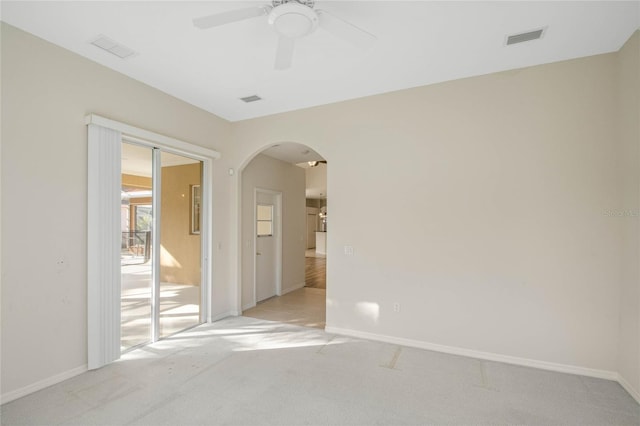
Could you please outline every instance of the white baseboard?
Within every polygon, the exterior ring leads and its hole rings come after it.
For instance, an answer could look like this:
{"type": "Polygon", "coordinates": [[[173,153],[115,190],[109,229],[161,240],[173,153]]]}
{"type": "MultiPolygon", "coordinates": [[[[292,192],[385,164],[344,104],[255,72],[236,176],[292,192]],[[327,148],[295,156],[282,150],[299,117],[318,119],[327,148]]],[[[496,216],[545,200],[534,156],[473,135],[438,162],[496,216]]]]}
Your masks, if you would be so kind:
{"type": "Polygon", "coordinates": [[[305,286],[305,282],[301,282],[303,283],[300,283],[291,287],[282,290],[281,295],[285,295],[286,294],[304,287],[305,286]]]}
{"type": "Polygon", "coordinates": [[[617,380],[620,385],[635,399],[638,404],[640,404],[640,391],[637,390],[632,387],[630,383],[619,374],[618,375],[617,380]]]}
{"type": "Polygon", "coordinates": [[[251,302],[243,306],[242,305],[242,310],[244,313],[244,311],[252,308],[257,306],[257,303],[255,302],[251,302]]]}
{"type": "MultiPolygon", "coordinates": [[[[328,326],[324,330],[329,333],[395,344],[463,356],[547,370],[617,381],[640,405],[640,392],[632,387],[619,373],[611,371],[594,369],[535,360],[467,349],[436,344],[417,340],[402,338],[336,327],[328,326]]],[[[0,404],[4,404],[53,385],[88,371],[86,364],[26,386],[0,395],[0,404]]],[[[232,316],[239,316],[238,311],[229,311],[212,317],[212,322],[232,316]]]]}
{"type": "MultiPolygon", "coordinates": [[[[285,289],[281,289],[281,290],[280,294],[275,296],[281,296],[301,288],[305,286],[305,282],[303,282],[291,287],[285,289]]],[[[244,311],[253,308],[257,306],[257,303],[253,301],[247,304],[242,306],[242,311],[244,311]]]]}
{"type": "Polygon", "coordinates": [[[329,333],[337,334],[395,344],[468,357],[493,361],[559,372],[586,376],[618,381],[619,377],[618,373],[613,371],[594,369],[569,365],[536,360],[474,350],[448,346],[410,339],[396,337],[336,327],[328,326],[324,330],[329,333]]]}
{"type": "Polygon", "coordinates": [[[237,311],[228,311],[213,316],[211,317],[209,322],[215,322],[231,316],[237,316],[239,315],[237,311]]]}
{"type": "Polygon", "coordinates": [[[66,380],[88,371],[87,364],[81,366],[53,376],[10,392],[4,393],[0,396],[0,404],[4,404],[48,387],[66,380]]]}

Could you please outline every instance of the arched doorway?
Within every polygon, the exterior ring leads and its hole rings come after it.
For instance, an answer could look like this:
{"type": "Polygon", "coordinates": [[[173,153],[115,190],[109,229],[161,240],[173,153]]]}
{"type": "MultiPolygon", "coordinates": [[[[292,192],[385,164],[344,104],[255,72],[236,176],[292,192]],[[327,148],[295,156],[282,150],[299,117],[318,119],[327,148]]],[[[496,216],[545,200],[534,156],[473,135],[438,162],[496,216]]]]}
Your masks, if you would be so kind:
{"type": "Polygon", "coordinates": [[[287,142],[270,145],[258,152],[239,170],[240,180],[239,194],[240,198],[240,304],[243,315],[268,320],[313,327],[324,328],[326,311],[326,240],[328,227],[326,177],[327,162],[321,155],[308,146],[296,143],[287,142]]]}

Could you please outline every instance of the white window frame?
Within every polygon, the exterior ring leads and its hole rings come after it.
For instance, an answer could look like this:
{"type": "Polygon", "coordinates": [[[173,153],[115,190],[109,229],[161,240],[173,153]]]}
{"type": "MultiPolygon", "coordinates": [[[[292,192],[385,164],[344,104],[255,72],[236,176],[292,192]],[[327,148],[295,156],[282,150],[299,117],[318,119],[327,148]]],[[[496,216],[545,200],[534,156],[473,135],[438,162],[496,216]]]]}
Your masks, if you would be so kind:
{"type": "Polygon", "coordinates": [[[256,235],[258,238],[265,237],[274,237],[274,222],[275,206],[270,204],[262,204],[258,203],[255,210],[259,210],[259,207],[270,207],[270,220],[260,219],[258,211],[256,211],[256,235]],[[261,234],[258,225],[262,222],[270,222],[270,234],[261,234]]]}

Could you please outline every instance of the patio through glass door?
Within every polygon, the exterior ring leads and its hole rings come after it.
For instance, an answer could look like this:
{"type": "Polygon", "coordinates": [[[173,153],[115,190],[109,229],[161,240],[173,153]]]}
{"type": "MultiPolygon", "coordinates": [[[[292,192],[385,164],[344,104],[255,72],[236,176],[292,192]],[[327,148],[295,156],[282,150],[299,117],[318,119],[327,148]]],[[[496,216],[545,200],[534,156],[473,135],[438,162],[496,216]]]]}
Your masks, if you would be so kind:
{"type": "Polygon", "coordinates": [[[121,166],[122,174],[121,207],[121,351],[157,340],[201,323],[202,275],[201,237],[200,233],[202,205],[202,162],[191,158],[128,142],[123,142],[121,166]]]}

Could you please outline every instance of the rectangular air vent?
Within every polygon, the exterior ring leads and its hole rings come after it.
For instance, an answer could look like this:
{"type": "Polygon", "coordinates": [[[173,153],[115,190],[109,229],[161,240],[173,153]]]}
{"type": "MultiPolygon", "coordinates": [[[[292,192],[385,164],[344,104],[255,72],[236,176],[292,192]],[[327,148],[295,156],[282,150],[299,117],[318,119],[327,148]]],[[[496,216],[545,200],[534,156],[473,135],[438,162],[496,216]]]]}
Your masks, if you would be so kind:
{"type": "Polygon", "coordinates": [[[116,42],[102,35],[101,35],[91,42],[91,44],[119,57],[119,58],[124,59],[135,55],[135,51],[116,42]]]}
{"type": "Polygon", "coordinates": [[[536,30],[527,32],[508,36],[507,38],[506,45],[510,45],[529,41],[539,39],[541,38],[543,34],[545,29],[543,28],[536,30]]]}
{"type": "Polygon", "coordinates": [[[263,99],[257,95],[253,95],[245,97],[239,98],[246,103],[249,103],[261,100],[263,99]]]}

